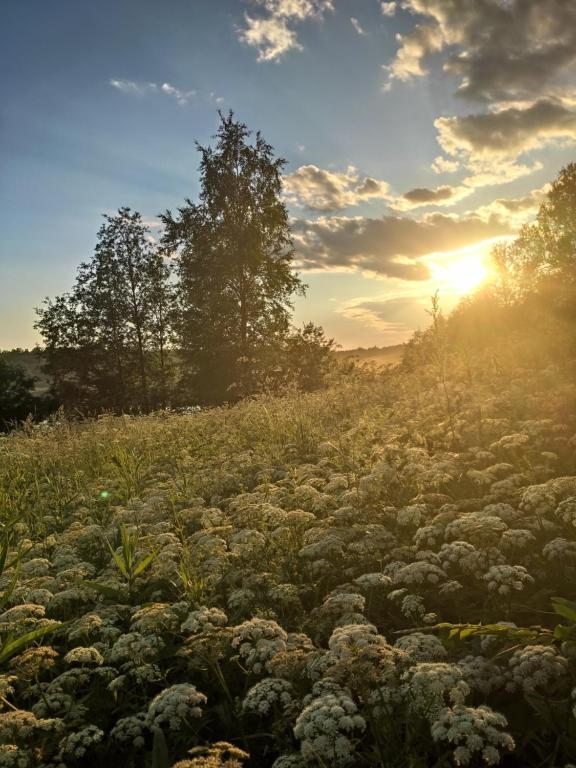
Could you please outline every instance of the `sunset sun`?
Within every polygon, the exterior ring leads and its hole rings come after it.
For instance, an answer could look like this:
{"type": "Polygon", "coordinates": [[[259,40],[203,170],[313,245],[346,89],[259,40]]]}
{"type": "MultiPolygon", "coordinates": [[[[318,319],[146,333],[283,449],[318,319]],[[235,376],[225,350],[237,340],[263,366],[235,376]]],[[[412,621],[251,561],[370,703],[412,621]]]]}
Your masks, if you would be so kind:
{"type": "Polygon", "coordinates": [[[490,278],[490,263],[489,248],[472,248],[437,256],[429,261],[431,280],[440,287],[456,295],[463,296],[475,290],[490,278]]]}

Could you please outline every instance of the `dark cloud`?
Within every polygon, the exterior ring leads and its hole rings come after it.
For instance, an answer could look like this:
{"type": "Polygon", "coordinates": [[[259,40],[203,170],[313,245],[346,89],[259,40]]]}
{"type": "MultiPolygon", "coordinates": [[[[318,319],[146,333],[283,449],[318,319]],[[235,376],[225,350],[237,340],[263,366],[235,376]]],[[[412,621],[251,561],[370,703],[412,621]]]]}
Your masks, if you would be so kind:
{"type": "Polygon", "coordinates": [[[454,188],[447,186],[441,186],[434,189],[428,188],[415,188],[407,192],[403,196],[409,203],[424,204],[436,203],[442,201],[447,201],[454,197],[455,192],[454,188]]]}
{"type": "Polygon", "coordinates": [[[418,24],[411,33],[400,38],[400,47],[396,58],[390,67],[393,78],[406,79],[426,73],[421,60],[430,52],[442,48],[448,52],[444,69],[460,78],[459,94],[472,100],[497,101],[534,97],[544,93],[551,83],[561,83],[564,76],[576,67],[576,2],[572,0],[405,0],[403,7],[427,19],[425,27],[427,32],[423,38],[422,25],[418,24]],[[441,40],[441,44],[432,48],[425,44],[428,39],[441,40]]]}
{"type": "Polygon", "coordinates": [[[380,275],[415,281],[426,280],[429,276],[429,268],[418,259],[431,252],[453,250],[511,232],[509,225],[500,218],[492,217],[483,218],[470,214],[459,217],[432,213],[419,220],[397,216],[388,216],[378,219],[362,217],[347,218],[339,217],[323,218],[315,221],[297,220],[292,224],[296,250],[296,257],[302,269],[353,269],[370,272],[380,275]]]}
{"type": "Polygon", "coordinates": [[[515,106],[491,112],[454,117],[443,117],[436,120],[435,124],[438,130],[438,140],[445,151],[452,156],[461,154],[474,155],[516,157],[525,152],[537,148],[551,139],[560,138],[568,138],[576,140],[576,113],[558,101],[549,99],[541,99],[527,106],[515,106]]]}

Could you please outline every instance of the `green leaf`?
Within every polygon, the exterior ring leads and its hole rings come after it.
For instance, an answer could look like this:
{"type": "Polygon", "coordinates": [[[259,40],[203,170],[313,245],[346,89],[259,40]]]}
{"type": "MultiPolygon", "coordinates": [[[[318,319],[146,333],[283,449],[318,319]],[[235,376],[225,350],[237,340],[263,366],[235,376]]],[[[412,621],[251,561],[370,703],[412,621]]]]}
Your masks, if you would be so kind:
{"type": "Polygon", "coordinates": [[[86,587],[100,593],[100,594],[115,601],[121,598],[121,591],[114,587],[98,582],[87,580],[81,580],[78,584],[86,587]]]}
{"type": "Polygon", "coordinates": [[[158,728],[154,728],[154,733],[152,755],[152,768],[170,768],[170,759],[167,744],[163,732],[158,728]]]}
{"type": "Polygon", "coordinates": [[[135,567],[133,571],[133,576],[135,577],[139,575],[145,571],[152,563],[156,559],[159,550],[156,549],[148,555],[141,560],[135,567]]]}
{"type": "Polygon", "coordinates": [[[572,638],[576,637],[576,627],[570,627],[562,624],[558,624],[554,629],[553,635],[555,639],[562,641],[566,641],[572,638]]]}
{"type": "Polygon", "coordinates": [[[15,571],[14,575],[6,589],[0,598],[0,610],[3,610],[5,606],[10,598],[13,592],[16,587],[19,577],[20,573],[20,560],[18,560],[15,571]]]}
{"type": "Polygon", "coordinates": [[[108,540],[106,542],[113,558],[113,559],[123,576],[127,579],[129,578],[129,574],[124,561],[121,556],[117,553],[108,540]]]}
{"type": "Polygon", "coordinates": [[[576,602],[570,601],[564,598],[555,597],[551,600],[554,611],[561,616],[576,624],[576,602]]]}
{"type": "Polygon", "coordinates": [[[51,624],[42,626],[16,637],[10,635],[0,648],[0,665],[3,664],[30,644],[50,633],[60,629],[70,623],[55,622],[51,624]]]}

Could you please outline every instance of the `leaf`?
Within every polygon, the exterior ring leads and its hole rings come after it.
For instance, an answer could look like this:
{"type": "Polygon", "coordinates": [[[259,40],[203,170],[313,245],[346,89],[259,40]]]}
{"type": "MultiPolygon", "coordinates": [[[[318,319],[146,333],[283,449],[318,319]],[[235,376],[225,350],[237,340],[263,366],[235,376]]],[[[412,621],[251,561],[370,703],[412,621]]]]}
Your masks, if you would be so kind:
{"type": "Polygon", "coordinates": [[[133,571],[134,578],[144,572],[152,563],[156,558],[158,554],[158,548],[148,555],[141,560],[135,567],[133,571]]]}
{"type": "Polygon", "coordinates": [[[570,627],[562,624],[558,624],[554,629],[553,635],[555,639],[562,641],[567,641],[576,636],[576,627],[570,627]]]}
{"type": "Polygon", "coordinates": [[[551,600],[554,611],[561,616],[576,624],[576,602],[570,601],[564,598],[556,597],[551,600]]]}
{"type": "Polygon", "coordinates": [[[19,578],[20,572],[20,560],[18,560],[15,571],[14,575],[0,599],[0,610],[3,610],[6,604],[10,598],[17,584],[19,578]]]}
{"type": "Polygon", "coordinates": [[[113,559],[123,576],[127,579],[129,578],[129,574],[124,561],[121,556],[117,553],[108,540],[106,538],[106,542],[112,555],[113,559]]]}
{"type": "Polygon", "coordinates": [[[11,532],[4,532],[0,552],[0,575],[4,572],[9,551],[11,536],[11,532]]]}
{"type": "Polygon", "coordinates": [[[55,622],[51,624],[42,626],[16,637],[9,636],[0,648],[0,664],[4,663],[26,647],[28,645],[50,633],[60,629],[70,623],[55,622]]]}
{"type": "Polygon", "coordinates": [[[170,759],[166,742],[163,732],[158,728],[154,728],[154,733],[152,755],[152,768],[170,768],[170,759]]]}
{"type": "Polygon", "coordinates": [[[81,586],[84,586],[97,592],[115,601],[121,597],[121,592],[117,588],[98,582],[87,580],[83,580],[77,583],[81,586]]]}

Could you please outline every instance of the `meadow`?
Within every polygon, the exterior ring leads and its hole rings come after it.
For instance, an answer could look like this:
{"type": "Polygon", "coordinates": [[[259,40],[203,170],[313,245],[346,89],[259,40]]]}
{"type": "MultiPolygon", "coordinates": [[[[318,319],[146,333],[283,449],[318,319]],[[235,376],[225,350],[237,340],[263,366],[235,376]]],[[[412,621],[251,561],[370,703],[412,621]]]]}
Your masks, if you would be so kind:
{"type": "Polygon", "coordinates": [[[183,415],[112,416],[76,423],[60,418],[0,438],[1,586],[0,766],[58,768],[111,766],[163,768],[269,767],[280,768],[474,766],[567,767],[576,755],[576,390],[571,372],[558,364],[522,365],[503,354],[452,369],[439,379],[437,369],[360,371],[318,393],[258,397],[236,405],[183,415]]]}

